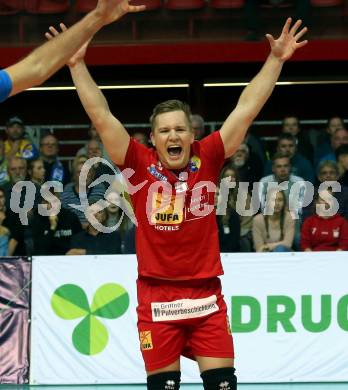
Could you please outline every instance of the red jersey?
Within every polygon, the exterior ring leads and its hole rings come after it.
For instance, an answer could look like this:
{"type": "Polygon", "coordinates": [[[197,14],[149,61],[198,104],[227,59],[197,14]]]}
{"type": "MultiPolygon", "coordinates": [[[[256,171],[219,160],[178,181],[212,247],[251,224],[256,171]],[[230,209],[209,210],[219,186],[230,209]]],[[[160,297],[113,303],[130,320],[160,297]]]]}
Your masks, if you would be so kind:
{"type": "Polygon", "coordinates": [[[138,225],[136,229],[136,250],[138,262],[138,272],[140,276],[168,279],[176,279],[185,280],[215,277],[223,273],[220,257],[218,234],[214,205],[215,188],[224,160],[224,148],[219,131],[215,132],[202,140],[192,143],[189,164],[180,175],[163,167],[158,158],[156,150],[150,149],[131,139],[127,152],[123,168],[131,168],[136,172],[128,180],[134,186],[144,183],[142,188],[131,196],[138,225]]]}
{"type": "Polygon", "coordinates": [[[308,248],[312,249],[314,251],[334,251],[338,249],[348,250],[348,222],[343,217],[337,214],[326,219],[316,215],[307,218],[304,222],[301,231],[301,249],[304,250],[308,248]]]}

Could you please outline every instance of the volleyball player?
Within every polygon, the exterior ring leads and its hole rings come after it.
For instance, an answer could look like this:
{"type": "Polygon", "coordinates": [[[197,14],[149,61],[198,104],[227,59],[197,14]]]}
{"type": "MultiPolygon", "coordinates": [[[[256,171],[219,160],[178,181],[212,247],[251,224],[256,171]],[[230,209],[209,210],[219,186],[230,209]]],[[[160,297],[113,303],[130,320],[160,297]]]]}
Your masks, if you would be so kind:
{"type": "Polygon", "coordinates": [[[110,157],[118,166],[132,168],[135,172],[129,180],[133,186],[141,184],[141,189],[131,196],[138,224],[136,232],[136,245],[139,277],[137,282],[138,300],[138,326],[140,345],[147,373],[147,385],[150,390],[177,390],[180,383],[180,355],[187,356],[197,360],[205,390],[237,389],[237,379],[235,375],[233,342],[227,317],[227,309],[223,298],[219,276],[223,273],[219,252],[218,233],[214,211],[214,192],[216,182],[225,159],[231,156],[243,140],[247,130],[271,94],[284,64],[297,49],[305,45],[308,41],[300,41],[307,29],[301,27],[301,21],[297,21],[292,27],[290,17],[286,22],[278,39],[266,35],[272,49],[261,70],[243,91],[235,108],[226,120],[221,129],[199,141],[195,141],[190,122],[190,111],[188,105],[176,100],[164,102],[156,106],[151,117],[151,139],[154,149],[149,149],[131,138],[123,126],[111,113],[107,101],[91,77],[83,60],[87,44],[71,58],[68,64],[82,104],[96,128],[110,157]]]}

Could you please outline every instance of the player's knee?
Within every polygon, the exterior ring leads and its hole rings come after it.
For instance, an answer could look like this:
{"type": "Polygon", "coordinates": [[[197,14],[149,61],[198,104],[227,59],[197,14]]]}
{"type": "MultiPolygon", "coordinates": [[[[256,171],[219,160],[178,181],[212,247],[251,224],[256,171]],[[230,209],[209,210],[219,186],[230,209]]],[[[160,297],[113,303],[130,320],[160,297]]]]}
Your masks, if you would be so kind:
{"type": "Polygon", "coordinates": [[[207,370],[202,372],[201,376],[203,380],[204,390],[237,390],[237,378],[235,375],[235,369],[231,367],[225,367],[227,368],[222,368],[207,370]]]}
{"type": "Polygon", "coordinates": [[[178,390],[180,386],[180,379],[181,375],[180,371],[170,371],[166,372],[163,372],[147,376],[147,388],[150,390],[178,390]]]}

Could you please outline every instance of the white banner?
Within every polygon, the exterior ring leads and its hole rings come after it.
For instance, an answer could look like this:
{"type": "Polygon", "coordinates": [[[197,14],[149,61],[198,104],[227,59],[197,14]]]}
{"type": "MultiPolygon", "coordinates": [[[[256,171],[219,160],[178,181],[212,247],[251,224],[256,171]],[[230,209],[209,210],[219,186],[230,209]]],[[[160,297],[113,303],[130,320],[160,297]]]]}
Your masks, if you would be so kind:
{"type": "MultiPolygon", "coordinates": [[[[239,382],[321,382],[348,381],[348,255],[344,252],[309,253],[222,254],[225,274],[222,278],[225,300],[228,305],[235,345],[237,374],[239,382]]],[[[31,360],[30,383],[35,384],[80,384],[145,383],[145,373],[140,351],[136,323],[136,261],[134,256],[66,256],[62,257],[34,257],[33,262],[31,344],[31,360]]],[[[182,358],[182,381],[188,383],[201,382],[196,364],[182,358]]]]}

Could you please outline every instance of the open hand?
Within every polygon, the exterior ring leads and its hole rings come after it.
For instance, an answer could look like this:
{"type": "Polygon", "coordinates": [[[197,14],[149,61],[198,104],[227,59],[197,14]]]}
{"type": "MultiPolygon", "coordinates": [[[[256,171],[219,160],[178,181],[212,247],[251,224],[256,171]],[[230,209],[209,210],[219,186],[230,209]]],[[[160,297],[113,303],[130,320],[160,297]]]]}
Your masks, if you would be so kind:
{"type": "Polygon", "coordinates": [[[95,10],[97,14],[101,17],[104,25],[109,24],[119,19],[124,15],[128,13],[134,13],[144,11],[146,7],[145,5],[135,6],[130,5],[131,0],[99,0],[97,6],[95,10]]]}
{"type": "MultiPolygon", "coordinates": [[[[68,60],[67,64],[69,67],[74,65],[78,62],[84,59],[88,45],[89,45],[90,40],[88,40],[88,41],[84,43],[76,53],[68,60]]],[[[45,37],[49,40],[53,39],[56,36],[60,34],[60,33],[55,27],[51,26],[49,28],[49,32],[45,32],[45,37]]],[[[64,23],[60,23],[61,32],[63,32],[67,30],[67,28],[64,23]]]]}
{"type": "Polygon", "coordinates": [[[296,21],[296,23],[290,28],[292,22],[292,18],[288,18],[284,26],[281,34],[278,39],[275,40],[271,34],[266,34],[266,38],[267,38],[270,44],[271,48],[271,53],[280,60],[285,61],[289,59],[298,48],[305,46],[309,41],[305,40],[298,42],[301,38],[307,31],[307,27],[305,27],[300,30],[299,29],[302,23],[301,20],[296,21]]]}

